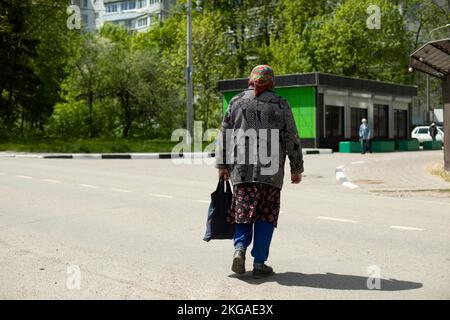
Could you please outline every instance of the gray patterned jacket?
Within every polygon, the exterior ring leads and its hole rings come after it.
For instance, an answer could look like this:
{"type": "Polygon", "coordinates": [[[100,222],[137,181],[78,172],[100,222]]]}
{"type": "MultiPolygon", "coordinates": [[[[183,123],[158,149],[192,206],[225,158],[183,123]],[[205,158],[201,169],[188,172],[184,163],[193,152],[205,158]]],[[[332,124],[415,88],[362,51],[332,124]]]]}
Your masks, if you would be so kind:
{"type": "Polygon", "coordinates": [[[253,90],[246,90],[232,99],[223,120],[216,150],[216,168],[228,168],[231,173],[231,179],[234,184],[250,182],[257,182],[272,185],[281,189],[283,184],[286,153],[289,157],[291,173],[303,173],[303,160],[301,144],[293,117],[291,108],[286,101],[270,90],[266,91],[257,97],[253,94],[253,90]]]}

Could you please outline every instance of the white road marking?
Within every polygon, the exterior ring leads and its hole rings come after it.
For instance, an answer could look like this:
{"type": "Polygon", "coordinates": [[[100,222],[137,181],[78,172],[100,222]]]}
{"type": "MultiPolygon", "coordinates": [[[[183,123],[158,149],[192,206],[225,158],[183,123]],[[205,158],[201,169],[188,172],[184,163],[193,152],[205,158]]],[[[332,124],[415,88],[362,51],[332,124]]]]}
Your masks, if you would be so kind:
{"type": "Polygon", "coordinates": [[[32,179],[32,177],[31,176],[17,175],[14,177],[25,179],[32,179]]]}
{"type": "Polygon", "coordinates": [[[366,162],[364,161],[354,161],[356,162],[351,162],[352,165],[364,164],[366,162]]]}
{"type": "Polygon", "coordinates": [[[398,226],[390,226],[390,228],[395,229],[405,230],[414,231],[422,231],[426,230],[426,229],[414,227],[398,226]]]}
{"type": "Polygon", "coordinates": [[[127,193],[131,193],[132,191],[130,190],[117,188],[113,188],[110,190],[117,192],[127,193]]]}
{"type": "Polygon", "coordinates": [[[345,182],[344,181],[342,185],[345,187],[352,189],[352,190],[357,189],[360,187],[348,181],[345,182]]]}
{"type": "Polygon", "coordinates": [[[87,188],[98,188],[98,186],[91,185],[87,184],[79,184],[79,186],[87,188]]]}
{"type": "Polygon", "coordinates": [[[338,170],[343,170],[345,166],[343,165],[341,165],[335,168],[338,170]]]}
{"type": "Polygon", "coordinates": [[[354,224],[359,223],[359,221],[352,220],[346,219],[337,218],[331,217],[322,216],[318,216],[317,219],[326,220],[341,222],[353,223],[354,224]]]}
{"type": "Polygon", "coordinates": [[[208,203],[209,205],[210,201],[208,200],[197,200],[197,202],[204,203],[208,203]]]}
{"type": "Polygon", "coordinates": [[[41,181],[55,183],[61,183],[61,181],[53,179],[41,179],[41,181]]]}
{"type": "Polygon", "coordinates": [[[174,197],[170,195],[156,194],[149,194],[149,196],[162,198],[173,199],[174,197]]]}

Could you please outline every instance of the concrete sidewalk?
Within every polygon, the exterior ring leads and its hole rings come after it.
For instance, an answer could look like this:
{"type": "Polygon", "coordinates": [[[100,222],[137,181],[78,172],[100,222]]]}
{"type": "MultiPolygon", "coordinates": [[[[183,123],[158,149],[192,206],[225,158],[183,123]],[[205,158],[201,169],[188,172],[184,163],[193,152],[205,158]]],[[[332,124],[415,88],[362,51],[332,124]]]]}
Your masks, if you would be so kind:
{"type": "Polygon", "coordinates": [[[388,154],[373,154],[359,155],[344,165],[344,173],[348,180],[363,189],[376,191],[401,190],[423,191],[430,190],[450,190],[450,184],[439,177],[430,173],[428,168],[430,165],[443,162],[443,150],[437,151],[399,152],[388,154]]]}

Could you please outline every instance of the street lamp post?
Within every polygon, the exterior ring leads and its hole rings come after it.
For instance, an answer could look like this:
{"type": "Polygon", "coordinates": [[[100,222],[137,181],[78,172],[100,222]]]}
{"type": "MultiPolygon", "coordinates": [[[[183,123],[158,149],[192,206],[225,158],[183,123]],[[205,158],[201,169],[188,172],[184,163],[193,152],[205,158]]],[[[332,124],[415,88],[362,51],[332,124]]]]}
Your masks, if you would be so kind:
{"type": "Polygon", "coordinates": [[[187,109],[186,122],[186,128],[189,134],[187,138],[187,142],[190,147],[192,143],[193,133],[194,114],[193,107],[193,94],[192,71],[192,9],[192,0],[187,0],[187,55],[186,78],[186,105],[187,109]]]}

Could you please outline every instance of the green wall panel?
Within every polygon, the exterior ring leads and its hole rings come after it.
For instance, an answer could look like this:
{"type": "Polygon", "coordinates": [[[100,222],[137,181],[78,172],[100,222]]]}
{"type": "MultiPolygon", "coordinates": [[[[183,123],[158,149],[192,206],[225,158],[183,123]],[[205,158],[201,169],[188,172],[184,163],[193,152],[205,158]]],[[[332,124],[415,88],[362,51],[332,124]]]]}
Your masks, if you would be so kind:
{"type": "Polygon", "coordinates": [[[340,141],[339,144],[339,152],[344,153],[360,153],[361,151],[361,144],[360,142],[348,141],[340,141]]]}
{"type": "Polygon", "coordinates": [[[420,144],[418,140],[416,139],[411,139],[407,140],[400,140],[396,142],[396,148],[400,151],[416,151],[420,150],[420,144]]]}
{"type": "Polygon", "coordinates": [[[425,141],[421,144],[423,145],[423,150],[438,150],[442,149],[442,141],[425,141]]]}
{"type": "MultiPolygon", "coordinates": [[[[316,138],[316,94],[315,87],[289,87],[287,88],[276,88],[275,92],[287,100],[291,107],[295,122],[301,138],[316,138]]],[[[224,112],[227,110],[229,102],[234,96],[241,91],[235,91],[231,92],[223,92],[223,104],[224,112]]]]}
{"type": "Polygon", "coordinates": [[[371,141],[372,151],[375,152],[391,152],[395,151],[395,141],[371,141]]]}

